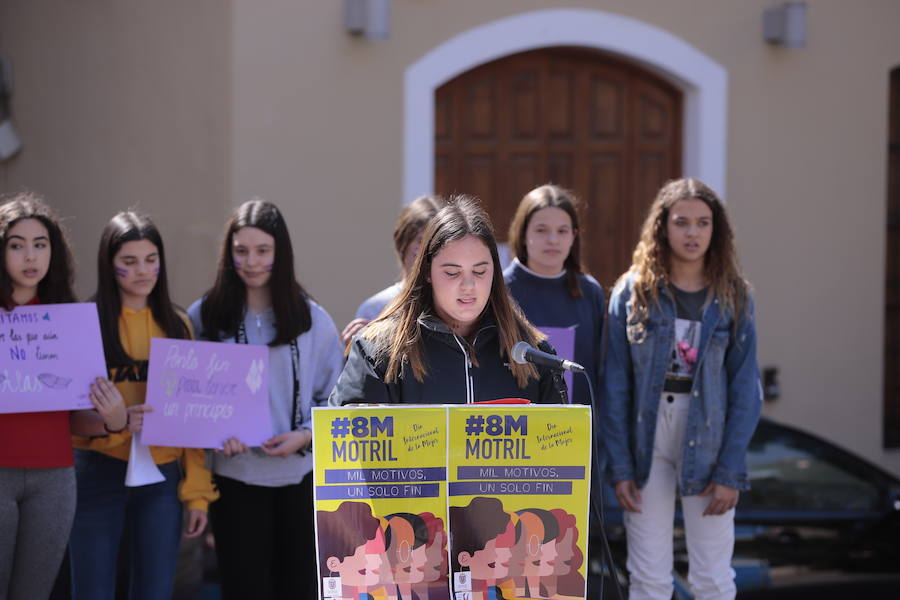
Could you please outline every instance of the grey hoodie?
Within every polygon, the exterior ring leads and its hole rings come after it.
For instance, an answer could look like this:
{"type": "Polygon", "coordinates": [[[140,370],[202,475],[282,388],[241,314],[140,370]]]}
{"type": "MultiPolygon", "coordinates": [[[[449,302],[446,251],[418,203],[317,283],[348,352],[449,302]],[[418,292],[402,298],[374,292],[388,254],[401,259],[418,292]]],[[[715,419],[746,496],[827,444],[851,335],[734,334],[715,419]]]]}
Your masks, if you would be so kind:
{"type": "MultiPolygon", "coordinates": [[[[325,404],[343,367],[343,354],[339,336],[333,321],[326,311],[313,301],[308,300],[312,319],[311,329],[297,337],[299,353],[299,380],[300,384],[299,407],[302,420],[299,427],[311,429],[311,407],[325,404]]],[[[219,454],[212,454],[212,469],[214,473],[253,485],[276,487],[299,483],[312,469],[311,453],[292,455],[284,458],[267,456],[260,448],[252,448],[247,452],[230,457],[219,454]]],[[[291,431],[294,379],[290,345],[269,348],[269,401],[274,435],[291,431]]],[[[274,312],[270,309],[258,314],[247,309],[244,321],[248,344],[266,345],[275,335],[274,312]]],[[[199,339],[208,339],[202,330],[201,311],[202,299],[189,306],[188,313],[199,339]]],[[[225,343],[236,343],[234,338],[226,338],[225,343]]]]}

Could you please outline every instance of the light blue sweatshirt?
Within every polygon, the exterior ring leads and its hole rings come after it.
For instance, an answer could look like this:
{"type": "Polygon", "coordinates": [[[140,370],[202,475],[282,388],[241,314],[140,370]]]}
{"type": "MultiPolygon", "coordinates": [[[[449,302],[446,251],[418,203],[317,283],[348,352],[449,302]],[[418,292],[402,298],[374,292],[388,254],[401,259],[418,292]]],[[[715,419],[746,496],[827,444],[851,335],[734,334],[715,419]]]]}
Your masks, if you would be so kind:
{"type": "MultiPolygon", "coordinates": [[[[343,353],[339,335],[333,321],[326,311],[313,301],[309,300],[312,322],[311,329],[297,337],[299,356],[299,409],[302,416],[300,428],[311,428],[311,407],[325,405],[343,367],[343,353]]],[[[212,454],[212,469],[214,473],[249,484],[270,487],[277,487],[299,483],[312,469],[311,453],[292,455],[284,458],[267,456],[260,448],[252,448],[247,452],[230,457],[219,454],[212,454]]],[[[292,431],[292,415],[294,379],[290,344],[269,348],[269,401],[274,435],[292,431]]],[[[247,309],[244,321],[248,344],[264,345],[274,338],[276,331],[272,308],[257,314],[247,309]]],[[[187,310],[198,339],[209,339],[202,328],[201,313],[202,300],[198,300],[187,310]]],[[[237,343],[233,337],[221,340],[228,343],[237,343]]]]}

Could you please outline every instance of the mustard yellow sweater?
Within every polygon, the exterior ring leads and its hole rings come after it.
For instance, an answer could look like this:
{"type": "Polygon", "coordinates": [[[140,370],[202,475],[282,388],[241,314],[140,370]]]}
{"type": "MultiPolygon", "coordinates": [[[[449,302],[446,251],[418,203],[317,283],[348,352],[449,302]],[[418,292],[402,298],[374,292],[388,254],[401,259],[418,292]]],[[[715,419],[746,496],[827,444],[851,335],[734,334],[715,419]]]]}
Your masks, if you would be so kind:
{"type": "MultiPolygon", "coordinates": [[[[150,340],[154,337],[166,337],[165,333],[154,320],[149,306],[137,312],[123,306],[119,321],[120,338],[124,351],[137,362],[137,367],[115,368],[110,369],[110,378],[123,397],[126,407],[145,403],[150,340]]],[[[179,486],[179,498],[190,509],[207,510],[209,504],[220,496],[213,486],[210,472],[205,466],[205,453],[204,449],[151,446],[150,451],[156,464],[163,464],[182,459],[184,477],[179,486]]],[[[96,451],[127,462],[130,452],[131,434],[127,429],[122,432],[94,438],[73,436],[73,444],[76,448],[96,451]]],[[[190,323],[185,319],[190,331],[190,323]]]]}

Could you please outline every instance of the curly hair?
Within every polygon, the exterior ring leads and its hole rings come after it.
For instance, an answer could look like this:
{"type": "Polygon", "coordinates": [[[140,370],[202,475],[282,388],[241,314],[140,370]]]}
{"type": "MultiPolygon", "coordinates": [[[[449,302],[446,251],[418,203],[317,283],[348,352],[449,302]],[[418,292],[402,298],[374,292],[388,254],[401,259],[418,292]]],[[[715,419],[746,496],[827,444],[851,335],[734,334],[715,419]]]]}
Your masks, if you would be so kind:
{"type": "Polygon", "coordinates": [[[735,248],[733,231],[723,204],[714,191],[704,183],[694,178],[683,178],[667,182],[660,190],[650,208],[641,230],[640,239],[634,251],[630,270],[621,278],[633,277],[633,291],[629,303],[631,309],[627,325],[628,339],[633,343],[639,343],[643,340],[651,302],[658,306],[660,287],[669,283],[672,253],[667,234],[667,223],[671,209],[679,200],[696,199],[703,201],[712,211],[712,235],[709,247],[704,258],[704,273],[712,294],[723,309],[735,316],[735,326],[748,305],[749,285],[742,275],[735,248]]]}

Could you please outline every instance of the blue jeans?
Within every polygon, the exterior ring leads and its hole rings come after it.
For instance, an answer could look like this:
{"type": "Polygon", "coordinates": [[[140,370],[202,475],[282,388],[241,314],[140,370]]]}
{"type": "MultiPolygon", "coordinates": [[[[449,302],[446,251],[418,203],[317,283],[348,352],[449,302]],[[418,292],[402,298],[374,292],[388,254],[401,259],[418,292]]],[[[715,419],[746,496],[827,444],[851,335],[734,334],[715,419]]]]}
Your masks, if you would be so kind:
{"type": "Polygon", "coordinates": [[[129,600],[162,600],[171,598],[176,568],[182,521],[182,505],[176,494],[181,475],[178,460],[158,466],[166,481],[150,485],[129,488],[124,485],[127,462],[97,452],[76,450],[77,506],[70,542],[70,553],[73,600],[115,600],[118,551],[124,534],[129,576],[129,600]]]}

